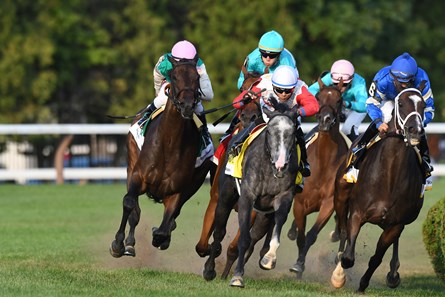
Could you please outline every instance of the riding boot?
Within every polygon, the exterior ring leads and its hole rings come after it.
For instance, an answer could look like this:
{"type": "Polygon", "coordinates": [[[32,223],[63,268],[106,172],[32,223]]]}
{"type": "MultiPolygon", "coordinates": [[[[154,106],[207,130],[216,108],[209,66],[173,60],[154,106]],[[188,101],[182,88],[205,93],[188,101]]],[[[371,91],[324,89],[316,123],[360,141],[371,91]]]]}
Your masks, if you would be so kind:
{"type": "Polygon", "coordinates": [[[376,120],[372,121],[374,122],[371,122],[367,129],[363,134],[358,137],[358,141],[355,147],[352,148],[352,151],[355,156],[355,162],[353,163],[357,163],[362,157],[366,151],[366,147],[370,140],[374,138],[378,133],[379,132],[376,126],[376,120]]]}
{"type": "Polygon", "coordinates": [[[300,148],[301,157],[301,161],[300,172],[302,173],[303,177],[308,177],[311,175],[310,166],[307,159],[307,154],[305,138],[304,133],[301,128],[300,126],[299,126],[296,131],[295,135],[296,137],[296,141],[300,148]]]}
{"type": "Polygon", "coordinates": [[[138,124],[141,128],[142,129],[145,122],[149,119],[153,112],[157,109],[155,105],[152,102],[145,111],[142,117],[139,119],[138,124]]]}
{"type": "Polygon", "coordinates": [[[343,178],[349,183],[354,183],[357,181],[359,172],[359,164],[365,153],[368,142],[378,134],[378,130],[376,126],[376,120],[370,123],[370,124],[365,132],[359,136],[356,146],[352,148],[352,152],[355,156],[349,165],[343,178]]]}
{"type": "Polygon", "coordinates": [[[231,141],[230,146],[228,150],[229,156],[234,157],[238,155],[240,153],[243,142],[246,140],[252,131],[256,126],[256,122],[252,122],[249,126],[240,131],[238,134],[234,135],[231,141]]]}
{"type": "Polygon", "coordinates": [[[207,125],[206,117],[205,114],[202,113],[201,115],[198,115],[198,117],[202,123],[201,132],[202,138],[204,142],[203,147],[205,148],[209,146],[211,144],[213,144],[213,142],[209,131],[207,125]]]}
{"type": "Polygon", "coordinates": [[[429,149],[427,139],[425,135],[422,137],[418,146],[418,148],[422,158],[422,167],[424,175],[425,181],[425,190],[427,191],[432,189],[432,180],[431,173],[434,169],[432,165],[431,164],[431,160],[429,154],[429,149]]]}

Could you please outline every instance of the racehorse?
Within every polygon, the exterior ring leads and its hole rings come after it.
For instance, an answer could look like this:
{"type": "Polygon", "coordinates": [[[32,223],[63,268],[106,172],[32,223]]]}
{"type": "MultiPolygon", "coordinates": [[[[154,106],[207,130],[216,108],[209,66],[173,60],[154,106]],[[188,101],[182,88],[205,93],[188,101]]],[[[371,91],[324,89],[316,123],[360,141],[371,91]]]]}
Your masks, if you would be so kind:
{"type": "MultiPolygon", "coordinates": [[[[340,233],[340,242],[337,268],[333,273],[331,279],[332,284],[337,287],[342,287],[345,282],[344,270],[353,266],[355,261],[355,245],[361,227],[366,223],[378,225],[383,231],[378,241],[374,255],[370,258],[367,269],[360,281],[358,292],[363,293],[368,286],[373,273],[381,263],[384,255],[388,248],[393,244],[393,251],[389,272],[386,279],[387,287],[396,288],[400,283],[398,250],[399,238],[405,227],[416,219],[423,204],[423,197],[422,186],[424,178],[420,164],[421,160],[413,147],[417,145],[424,134],[423,121],[425,103],[421,93],[425,85],[425,81],[421,83],[419,89],[411,88],[403,90],[395,79],[398,93],[394,101],[394,108],[388,130],[385,135],[380,135],[382,139],[369,147],[359,166],[360,170],[356,184],[349,184],[342,178],[344,170],[339,170],[337,175],[334,202],[340,233]]],[[[341,166],[346,169],[346,162],[341,166]]]]}
{"type": "Polygon", "coordinates": [[[221,254],[221,242],[225,235],[227,220],[234,205],[238,202],[238,218],[240,230],[240,235],[238,243],[238,251],[239,257],[233,278],[230,282],[230,286],[244,287],[243,277],[246,251],[250,247],[252,239],[250,234],[251,224],[251,217],[253,209],[260,212],[274,212],[275,224],[269,250],[260,261],[261,265],[266,269],[272,269],[276,261],[276,251],[279,245],[281,230],[290,209],[293,197],[296,191],[295,183],[298,171],[298,157],[296,149],[295,135],[297,114],[297,105],[291,111],[287,106],[278,103],[273,99],[276,110],[272,112],[268,110],[263,110],[270,119],[266,127],[252,143],[246,149],[242,163],[243,177],[240,187],[240,197],[236,200],[233,188],[220,184],[219,199],[215,213],[215,228],[213,234],[214,240],[212,244],[209,257],[205,264],[203,275],[205,279],[210,280],[216,276],[215,267],[215,259],[221,254]]]}
{"type": "MultiPolygon", "coordinates": [[[[208,256],[210,250],[209,243],[209,239],[213,231],[214,223],[214,216],[218,198],[219,182],[214,182],[211,187],[210,194],[211,199],[210,200],[204,216],[201,236],[195,247],[197,254],[202,257],[208,256]]],[[[234,131],[239,132],[256,120],[261,117],[261,108],[259,104],[259,99],[251,101],[242,107],[244,108],[239,111],[239,119],[240,121],[237,125],[234,131]]],[[[251,89],[255,82],[257,82],[261,74],[256,72],[248,72],[245,69],[244,78],[245,78],[241,89],[242,91],[251,89]]],[[[227,155],[225,150],[220,159],[216,171],[214,179],[216,181],[220,180],[221,171],[224,170],[224,161],[227,155]]],[[[227,178],[234,179],[229,176],[222,174],[221,178],[223,179],[227,178]]],[[[229,142],[231,138],[223,139],[223,142],[229,142]]],[[[224,143],[220,144],[224,146],[224,143]]]]}
{"type": "MultiPolygon", "coordinates": [[[[110,248],[111,256],[118,257],[124,255],[135,256],[135,230],[140,218],[139,196],[144,193],[157,202],[162,202],[164,206],[164,215],[161,225],[152,229],[152,245],[162,250],[166,250],[170,246],[171,233],[176,226],[175,220],[178,216],[183,205],[200,188],[213,164],[209,157],[199,167],[195,168],[195,163],[200,149],[200,133],[193,119],[195,107],[199,100],[199,75],[196,69],[197,58],[190,60],[177,60],[168,57],[173,66],[170,74],[171,80],[167,102],[163,113],[151,121],[147,128],[143,145],[140,152],[131,132],[127,138],[128,159],[127,178],[127,192],[123,199],[123,213],[121,223],[110,248]],[[127,221],[130,228],[128,237],[124,240],[127,221]]],[[[138,116],[134,122],[138,121],[138,116]]]]}
{"type": "Polygon", "coordinates": [[[320,106],[317,116],[318,124],[318,133],[308,147],[308,159],[312,169],[311,175],[305,179],[305,190],[295,195],[293,207],[294,222],[289,233],[296,232],[296,240],[298,248],[298,257],[296,262],[290,271],[297,273],[297,278],[301,278],[305,267],[305,260],[309,249],[315,242],[319,233],[329,220],[334,210],[334,184],[336,173],[342,163],[346,158],[349,146],[340,130],[340,116],[342,111],[343,101],[341,93],[342,80],[338,86],[327,86],[318,78],[320,89],[316,97],[320,106]],[[314,224],[307,234],[305,234],[306,222],[307,215],[318,211],[319,212],[314,224]]]}

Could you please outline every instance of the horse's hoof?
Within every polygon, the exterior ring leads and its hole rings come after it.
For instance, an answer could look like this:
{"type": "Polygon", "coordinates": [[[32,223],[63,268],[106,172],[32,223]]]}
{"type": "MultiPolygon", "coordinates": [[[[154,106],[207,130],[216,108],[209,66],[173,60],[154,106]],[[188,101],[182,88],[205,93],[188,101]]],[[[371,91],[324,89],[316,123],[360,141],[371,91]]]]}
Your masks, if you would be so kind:
{"type": "Polygon", "coordinates": [[[215,279],[216,275],[216,271],[214,270],[208,271],[204,270],[203,272],[203,276],[206,281],[210,281],[214,279],[215,279]]]}
{"type": "Polygon", "coordinates": [[[126,247],[125,245],[125,250],[124,255],[126,256],[130,256],[135,257],[136,255],[134,246],[131,246],[127,245],[126,247]]]}
{"type": "Polygon", "coordinates": [[[391,275],[391,273],[388,273],[387,276],[386,281],[386,285],[390,288],[397,288],[400,284],[400,276],[398,272],[396,272],[395,276],[391,275]]]}
{"type": "Polygon", "coordinates": [[[123,256],[125,252],[125,250],[124,246],[120,247],[117,247],[118,244],[117,244],[115,240],[114,240],[110,246],[109,251],[112,256],[116,258],[119,258],[123,256]]]}
{"type": "MultiPolygon", "coordinates": [[[[304,264],[301,264],[297,263],[295,264],[289,269],[291,273],[292,272],[297,273],[297,274],[301,274],[303,273],[305,269],[304,264]]],[[[298,276],[297,277],[298,279],[298,276]]]]}
{"type": "Polygon", "coordinates": [[[230,286],[235,287],[244,288],[244,282],[242,277],[240,276],[233,276],[230,282],[230,286]]]}
{"type": "Polygon", "coordinates": [[[297,236],[297,233],[295,229],[294,228],[290,228],[287,234],[287,236],[290,240],[295,241],[297,236]]]}
{"type": "Polygon", "coordinates": [[[336,288],[342,288],[344,285],[346,281],[346,276],[342,267],[341,266],[340,262],[339,262],[336,267],[334,271],[331,276],[331,284],[336,288]]]}
{"type": "Polygon", "coordinates": [[[151,230],[153,230],[152,237],[152,245],[157,248],[161,250],[165,250],[169,247],[171,238],[169,235],[166,235],[160,232],[159,230],[160,229],[155,227],[151,230]]]}
{"type": "Polygon", "coordinates": [[[261,269],[266,270],[271,270],[275,268],[276,262],[276,258],[272,258],[271,256],[267,256],[265,255],[260,261],[259,265],[261,269]]]}
{"type": "Polygon", "coordinates": [[[338,242],[340,240],[339,235],[337,232],[333,231],[331,231],[329,237],[330,237],[330,241],[333,242],[338,242]]]}

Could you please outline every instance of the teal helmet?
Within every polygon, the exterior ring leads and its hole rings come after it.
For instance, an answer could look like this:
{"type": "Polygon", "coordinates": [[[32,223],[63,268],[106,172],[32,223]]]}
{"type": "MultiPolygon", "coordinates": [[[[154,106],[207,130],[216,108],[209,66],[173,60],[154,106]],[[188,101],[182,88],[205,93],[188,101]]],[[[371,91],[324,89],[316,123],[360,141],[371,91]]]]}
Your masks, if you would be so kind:
{"type": "Polygon", "coordinates": [[[277,32],[273,30],[263,34],[259,41],[258,48],[262,51],[270,53],[268,52],[273,52],[280,53],[284,48],[284,40],[282,36],[277,32]]]}

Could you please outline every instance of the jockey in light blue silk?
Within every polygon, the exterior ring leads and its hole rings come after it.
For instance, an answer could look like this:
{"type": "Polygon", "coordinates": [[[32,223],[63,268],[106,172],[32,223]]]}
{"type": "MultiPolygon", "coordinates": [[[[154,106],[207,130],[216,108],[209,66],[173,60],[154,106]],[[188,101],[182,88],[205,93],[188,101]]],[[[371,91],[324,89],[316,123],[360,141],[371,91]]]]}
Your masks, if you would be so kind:
{"type": "MultiPolygon", "coordinates": [[[[368,97],[366,82],[364,78],[355,72],[355,68],[351,62],[344,59],[335,61],[332,65],[330,72],[328,72],[321,77],[322,82],[327,86],[339,84],[341,79],[343,81],[343,85],[341,89],[343,104],[342,112],[346,117],[341,129],[341,131],[351,139],[351,141],[354,141],[358,135],[358,128],[366,116],[366,101],[368,97]]],[[[317,81],[308,88],[310,92],[315,95],[319,92],[320,87],[317,81]]]]}

